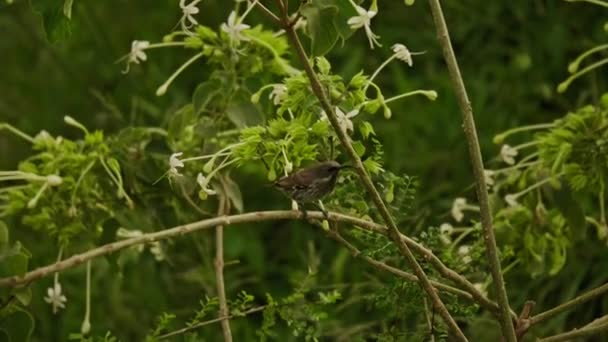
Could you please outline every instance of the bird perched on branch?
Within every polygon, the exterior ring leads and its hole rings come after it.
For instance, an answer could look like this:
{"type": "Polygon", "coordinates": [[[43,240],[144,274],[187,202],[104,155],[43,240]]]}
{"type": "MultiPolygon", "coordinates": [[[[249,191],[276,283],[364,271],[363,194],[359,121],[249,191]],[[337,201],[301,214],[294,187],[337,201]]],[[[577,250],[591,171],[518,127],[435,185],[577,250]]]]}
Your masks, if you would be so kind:
{"type": "Polygon", "coordinates": [[[325,161],[309,167],[300,169],[293,173],[283,177],[274,183],[274,186],[279,189],[290,198],[298,203],[300,210],[302,210],[304,217],[306,217],[306,212],[304,208],[304,203],[312,203],[318,207],[324,214],[326,218],[328,216],[321,203],[315,203],[333,191],[335,187],[340,170],[350,167],[349,165],[342,165],[335,161],[325,161]]]}

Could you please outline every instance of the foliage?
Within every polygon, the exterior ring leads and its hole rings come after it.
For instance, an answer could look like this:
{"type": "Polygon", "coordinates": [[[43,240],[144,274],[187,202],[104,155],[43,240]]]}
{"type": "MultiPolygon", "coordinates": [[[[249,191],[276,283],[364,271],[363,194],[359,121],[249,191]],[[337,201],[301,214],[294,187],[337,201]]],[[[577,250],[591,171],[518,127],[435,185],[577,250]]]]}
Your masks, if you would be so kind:
{"type": "MultiPolygon", "coordinates": [[[[154,3],[102,4],[36,1],[3,5],[9,15],[0,14],[0,27],[12,32],[0,46],[9,68],[0,85],[1,149],[7,153],[0,172],[0,277],[17,275],[94,247],[214,216],[226,198],[229,213],[289,207],[286,200],[265,186],[293,170],[330,158],[350,164],[333,130],[285,34],[246,1],[229,6],[221,2],[200,2],[200,14],[188,12],[186,1],[179,7],[174,3],[154,3]],[[140,40],[122,60],[130,74],[122,76],[115,61],[133,37],[161,37],[157,43],[140,40]],[[12,133],[28,146],[7,136],[12,133]]],[[[607,94],[600,101],[595,94],[605,91],[605,80],[596,78],[561,96],[552,90],[562,77],[566,57],[598,39],[595,30],[579,40],[581,24],[603,19],[584,6],[573,16],[565,6],[540,2],[532,6],[471,1],[444,5],[478,120],[483,153],[495,152],[488,145],[491,133],[507,129],[494,140],[514,144],[500,154],[507,167],[500,169],[493,160],[489,181],[501,259],[514,310],[531,297],[545,310],[607,280],[605,262],[608,233],[605,216],[607,94]],[[511,136],[537,121],[551,121],[534,134],[511,136]],[[470,9],[484,6],[483,19],[470,9]],[[546,40],[547,28],[560,27],[546,40]],[[489,43],[485,31],[497,38],[489,43]]],[[[398,2],[314,0],[289,7],[311,62],[341,124],[401,230],[435,253],[446,266],[469,278],[482,293],[492,288],[480,225],[473,215],[453,226],[439,225],[448,202],[471,181],[454,102],[424,6],[398,2]],[[400,62],[396,51],[385,57],[388,47],[404,37],[415,50],[429,51],[423,56],[414,55],[414,69],[400,62]],[[356,28],[348,20],[360,14],[356,6],[378,13],[369,26],[356,28]],[[375,45],[367,30],[377,32],[384,47],[375,45]]],[[[434,340],[448,339],[448,329],[432,310],[420,285],[368,267],[304,222],[250,224],[225,229],[226,287],[231,327],[235,340],[377,340],[381,341],[428,340],[430,316],[434,340]]],[[[193,328],[176,338],[188,341],[221,339],[220,325],[196,326],[218,317],[219,303],[214,274],[215,242],[211,234],[203,233],[137,246],[94,262],[91,288],[76,269],[60,275],[67,306],[55,316],[50,293],[60,276],[0,292],[0,335],[11,340],[152,341],[180,328],[193,328]],[[85,330],[81,314],[91,311],[92,331],[85,330]]],[[[328,210],[379,222],[383,222],[353,170],[343,170],[334,193],[323,201],[328,210]]],[[[340,232],[366,256],[406,271],[412,271],[393,242],[383,235],[340,225],[340,232]]],[[[443,291],[441,296],[453,316],[466,324],[467,334],[491,341],[480,322],[489,315],[473,302],[443,291]]],[[[606,303],[600,301],[558,319],[531,334],[556,333],[592,320],[606,303]]],[[[584,73],[576,74],[589,49],[567,69],[574,75],[557,89],[561,92],[584,73]]],[[[447,281],[425,260],[421,265],[432,280],[447,281]]],[[[477,211],[473,202],[463,211],[477,211]]]]}

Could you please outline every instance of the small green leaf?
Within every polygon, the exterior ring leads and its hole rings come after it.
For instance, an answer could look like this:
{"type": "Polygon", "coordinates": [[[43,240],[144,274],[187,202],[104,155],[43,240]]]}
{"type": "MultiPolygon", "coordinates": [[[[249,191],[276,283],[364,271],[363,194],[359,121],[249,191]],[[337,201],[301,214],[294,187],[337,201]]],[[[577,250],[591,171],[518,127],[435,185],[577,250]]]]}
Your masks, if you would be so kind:
{"type": "Polygon", "coordinates": [[[192,98],[193,110],[194,114],[198,114],[203,111],[207,110],[208,106],[217,96],[221,96],[223,87],[217,79],[213,78],[198,85],[194,93],[192,98]]]}
{"type": "Polygon", "coordinates": [[[333,23],[333,19],[336,12],[336,8],[328,8],[324,9],[314,2],[303,5],[300,11],[303,16],[307,19],[307,28],[311,38],[311,52],[313,56],[321,56],[329,52],[338,40],[338,33],[333,23]]]}
{"type": "Polygon", "coordinates": [[[230,177],[225,177],[225,188],[227,197],[229,198],[237,212],[241,213],[244,211],[242,194],[239,187],[237,183],[233,181],[230,177]]]}
{"type": "Polygon", "coordinates": [[[364,145],[359,141],[354,141],[352,144],[358,156],[361,157],[365,154],[366,149],[364,145]]]}
{"type": "Polygon", "coordinates": [[[75,0],[65,0],[64,3],[63,8],[63,12],[65,16],[69,19],[71,19],[73,2],[75,0]]]}

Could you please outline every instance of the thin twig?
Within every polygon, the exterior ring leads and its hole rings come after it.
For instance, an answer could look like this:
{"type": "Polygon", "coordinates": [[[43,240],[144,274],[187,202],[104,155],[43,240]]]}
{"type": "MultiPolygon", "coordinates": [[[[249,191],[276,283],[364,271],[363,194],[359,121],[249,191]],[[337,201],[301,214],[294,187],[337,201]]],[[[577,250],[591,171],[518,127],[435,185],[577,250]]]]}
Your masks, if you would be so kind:
{"type": "Polygon", "coordinates": [[[364,167],[362,162],[352,145],[349,138],[340,126],[337,116],[311,64],[299,38],[293,27],[289,26],[289,20],[288,16],[285,12],[281,18],[283,28],[296,51],[307,75],[310,81],[312,90],[318,99],[341,143],[349,156],[360,179],[373,201],[387,225],[389,230],[389,235],[414,271],[415,275],[420,279],[420,284],[432,300],[433,304],[437,309],[456,339],[460,341],[467,341],[465,336],[441,300],[424,271],[405,242],[400,238],[400,234],[395,222],[388,210],[381,196],[364,167]]]}
{"type": "Polygon", "coordinates": [[[538,339],[537,342],[555,342],[566,341],[577,338],[583,338],[592,336],[604,332],[608,331],[608,320],[607,322],[608,315],[602,317],[591,323],[583,327],[579,328],[563,333],[544,338],[538,339]]]}
{"type": "Polygon", "coordinates": [[[538,323],[548,319],[564,311],[568,310],[577,305],[584,303],[601,295],[608,292],[608,283],[606,283],[581,295],[567,302],[561,304],[553,308],[533,316],[530,319],[530,325],[534,325],[538,323]]]}
{"type": "Polygon", "coordinates": [[[276,23],[279,24],[281,23],[281,20],[271,11],[266,7],[259,1],[258,0],[255,4],[261,11],[276,23]]]}
{"type": "MultiPolygon", "coordinates": [[[[225,342],[232,342],[232,335],[229,320],[229,312],[226,298],[224,276],[223,272],[224,270],[224,251],[223,244],[224,246],[223,230],[224,228],[222,225],[216,226],[216,249],[215,266],[216,282],[219,305],[219,317],[227,317],[221,323],[222,331],[225,342]]],[[[229,214],[230,210],[229,205],[229,200],[227,196],[222,193],[218,194],[219,201],[218,212],[218,216],[229,214]]],[[[221,176],[220,181],[222,184],[222,188],[225,189],[224,183],[221,176]]]]}
{"type": "Polygon", "coordinates": [[[484,168],[471,105],[467,93],[451,43],[447,26],[439,0],[429,0],[439,42],[442,48],[444,56],[462,114],[465,135],[468,143],[470,158],[476,183],[477,195],[480,207],[481,222],[484,233],[485,249],[492,276],[498,303],[501,311],[501,325],[504,336],[508,342],[517,342],[516,336],[511,316],[511,312],[506,289],[502,275],[492,222],[492,217],[487,189],[484,176],[484,168]]]}
{"type": "Polygon", "coordinates": [[[159,340],[166,339],[173,336],[183,334],[190,331],[197,329],[203,326],[225,321],[230,319],[247,316],[247,315],[261,311],[263,311],[267,306],[266,305],[262,306],[256,307],[237,315],[231,315],[218,317],[218,318],[202,322],[165,334],[157,337],[159,340]]]}

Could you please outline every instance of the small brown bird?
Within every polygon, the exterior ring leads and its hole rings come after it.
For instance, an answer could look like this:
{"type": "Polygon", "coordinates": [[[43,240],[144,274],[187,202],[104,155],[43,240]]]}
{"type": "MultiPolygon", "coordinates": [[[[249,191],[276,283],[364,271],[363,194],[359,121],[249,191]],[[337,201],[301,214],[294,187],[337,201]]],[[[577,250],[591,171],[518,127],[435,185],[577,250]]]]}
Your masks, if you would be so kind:
{"type": "MultiPolygon", "coordinates": [[[[315,203],[333,191],[335,187],[340,170],[351,166],[342,165],[335,161],[325,161],[317,164],[313,166],[301,169],[287,176],[284,176],[274,183],[274,186],[278,188],[290,198],[297,202],[305,215],[304,203],[315,203]]],[[[327,217],[325,210],[319,207],[324,213],[327,217]]]]}

